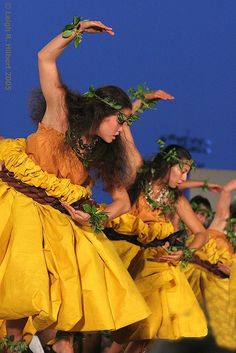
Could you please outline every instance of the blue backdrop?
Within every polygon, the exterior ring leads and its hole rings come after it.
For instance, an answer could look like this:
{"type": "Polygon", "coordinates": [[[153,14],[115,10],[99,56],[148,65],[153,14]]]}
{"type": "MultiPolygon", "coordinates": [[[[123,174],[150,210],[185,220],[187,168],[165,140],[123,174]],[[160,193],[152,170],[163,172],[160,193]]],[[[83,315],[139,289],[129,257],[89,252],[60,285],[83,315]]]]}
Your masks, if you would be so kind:
{"type": "Polygon", "coordinates": [[[95,86],[114,84],[126,89],[137,84],[146,82],[150,88],[161,88],[175,95],[175,100],[170,102],[160,102],[157,110],[147,112],[143,115],[142,120],[135,123],[133,131],[137,144],[145,158],[157,150],[156,139],[161,136],[169,137],[172,141],[182,137],[188,147],[196,148],[197,153],[193,155],[199,164],[208,168],[223,169],[236,169],[236,125],[235,121],[236,103],[236,0],[200,0],[196,1],[182,0],[155,0],[149,1],[127,0],[114,1],[108,0],[92,1],[64,0],[5,0],[1,0],[1,122],[0,135],[8,137],[18,137],[27,136],[35,128],[29,118],[27,102],[31,88],[38,86],[37,59],[37,52],[48,40],[61,31],[65,24],[71,22],[73,15],[79,15],[86,19],[98,19],[113,27],[116,34],[113,38],[105,34],[94,36],[85,35],[83,41],[78,49],[68,48],[59,60],[62,79],[74,89],[86,91],[91,83],[95,86]]]}

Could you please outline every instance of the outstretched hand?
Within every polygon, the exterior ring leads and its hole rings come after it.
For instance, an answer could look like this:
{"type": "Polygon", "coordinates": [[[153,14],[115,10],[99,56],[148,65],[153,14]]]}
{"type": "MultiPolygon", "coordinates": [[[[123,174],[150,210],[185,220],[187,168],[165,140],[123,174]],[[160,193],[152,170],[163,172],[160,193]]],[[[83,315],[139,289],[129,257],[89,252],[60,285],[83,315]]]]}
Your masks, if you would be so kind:
{"type": "Polygon", "coordinates": [[[96,21],[84,20],[86,21],[81,21],[80,24],[79,31],[82,33],[89,33],[93,34],[94,33],[98,33],[105,32],[111,35],[112,35],[116,34],[113,32],[111,27],[105,25],[101,22],[100,21],[96,21]]]}
{"type": "Polygon", "coordinates": [[[170,94],[162,90],[156,90],[154,91],[153,91],[149,93],[145,93],[145,99],[150,100],[160,100],[158,99],[165,100],[173,100],[174,98],[175,97],[170,94]]]}
{"type": "Polygon", "coordinates": [[[89,214],[79,210],[75,210],[73,207],[66,203],[63,203],[62,201],[62,206],[67,210],[73,220],[77,222],[82,225],[90,226],[90,222],[89,221],[90,219],[90,215],[89,214]]]}
{"type": "Polygon", "coordinates": [[[218,184],[212,183],[208,183],[207,189],[212,192],[221,192],[222,190],[222,186],[218,184]]]}

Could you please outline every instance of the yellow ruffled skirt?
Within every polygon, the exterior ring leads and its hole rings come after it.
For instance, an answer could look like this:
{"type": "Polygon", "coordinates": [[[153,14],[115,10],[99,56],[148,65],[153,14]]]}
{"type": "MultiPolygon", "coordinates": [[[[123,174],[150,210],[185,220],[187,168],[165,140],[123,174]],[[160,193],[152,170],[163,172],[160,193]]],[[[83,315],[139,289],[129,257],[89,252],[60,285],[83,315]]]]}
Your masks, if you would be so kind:
{"type": "MultiPolygon", "coordinates": [[[[130,243],[125,244],[125,241],[115,241],[116,248],[126,266],[129,266],[129,270],[140,292],[146,301],[151,311],[151,315],[147,318],[137,323],[116,331],[113,336],[114,340],[120,343],[131,341],[162,338],[163,339],[177,339],[181,337],[199,337],[207,335],[207,326],[205,317],[185,276],[179,267],[167,263],[159,262],[158,259],[163,252],[163,248],[153,248],[143,249],[130,243]]],[[[163,239],[173,232],[173,227],[170,222],[156,222],[146,223],[132,215],[124,215],[112,221],[112,225],[118,232],[126,234],[137,234],[140,241],[148,242],[153,240],[157,237],[163,239]]]]}
{"type": "MultiPolygon", "coordinates": [[[[235,333],[236,325],[236,300],[233,299],[233,288],[236,274],[232,270],[231,281],[227,278],[221,278],[218,276],[195,264],[189,264],[186,268],[184,272],[196,296],[201,304],[205,306],[208,316],[209,324],[217,344],[222,347],[230,349],[236,349],[236,338],[235,333]],[[232,289],[230,289],[230,284],[231,282],[232,289]]],[[[210,239],[204,247],[198,252],[198,256],[204,260],[207,260],[214,264],[220,261],[224,263],[228,263],[233,259],[226,248],[222,247],[218,247],[216,242],[214,239],[210,239]]]]}
{"type": "MultiPolygon", "coordinates": [[[[103,233],[94,234],[89,227],[78,226],[69,216],[61,213],[50,206],[40,204],[9,186],[0,180],[0,315],[0,320],[19,319],[25,317],[32,317],[32,321],[36,330],[41,330],[49,327],[61,330],[85,331],[114,330],[145,318],[149,315],[149,309],[130,276],[124,267],[112,244],[103,233]]],[[[15,177],[29,184],[42,187],[50,194],[70,203],[89,193],[86,189],[79,186],[71,185],[67,179],[59,179],[44,172],[30,160],[24,152],[24,140],[0,143],[0,160],[3,159],[8,170],[15,172],[15,177]]]]}

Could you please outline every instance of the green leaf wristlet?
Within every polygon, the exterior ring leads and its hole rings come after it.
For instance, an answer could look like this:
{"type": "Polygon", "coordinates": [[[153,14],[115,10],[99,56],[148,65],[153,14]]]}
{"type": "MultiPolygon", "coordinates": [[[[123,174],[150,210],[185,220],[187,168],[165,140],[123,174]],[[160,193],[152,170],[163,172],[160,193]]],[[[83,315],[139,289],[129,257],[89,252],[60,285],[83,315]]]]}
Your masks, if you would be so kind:
{"type": "Polygon", "coordinates": [[[74,33],[76,33],[76,35],[74,39],[74,47],[77,48],[79,44],[82,40],[82,34],[79,30],[80,23],[82,18],[74,15],[72,23],[68,24],[63,28],[62,33],[62,37],[64,38],[68,38],[74,33]]]}

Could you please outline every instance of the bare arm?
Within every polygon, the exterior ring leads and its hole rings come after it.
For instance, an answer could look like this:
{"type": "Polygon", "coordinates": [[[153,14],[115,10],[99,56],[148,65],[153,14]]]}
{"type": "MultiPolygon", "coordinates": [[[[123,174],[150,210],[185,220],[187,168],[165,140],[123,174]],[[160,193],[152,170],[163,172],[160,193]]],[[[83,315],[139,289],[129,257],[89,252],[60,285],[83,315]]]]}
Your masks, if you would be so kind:
{"type": "Polygon", "coordinates": [[[210,228],[213,228],[220,231],[224,231],[225,228],[227,223],[227,219],[229,218],[230,214],[230,212],[231,194],[233,190],[236,190],[236,179],[229,181],[228,183],[224,185],[219,197],[216,207],[216,212],[213,220],[211,224],[210,223],[210,228]]]}
{"type": "MultiPolygon", "coordinates": [[[[143,159],[140,153],[135,144],[131,130],[129,126],[125,123],[123,125],[123,130],[121,133],[121,137],[126,147],[127,156],[132,170],[131,172],[130,183],[132,184],[135,180],[136,174],[138,170],[139,170],[143,163],[143,159]]],[[[144,94],[145,99],[150,100],[171,100],[175,98],[170,94],[162,90],[157,90],[152,92],[144,94]]],[[[141,107],[142,103],[143,102],[139,99],[138,99],[132,103],[132,113],[135,113],[141,107]]]]}
{"type": "Polygon", "coordinates": [[[204,246],[205,244],[208,240],[208,233],[207,231],[198,219],[192,209],[187,199],[183,196],[181,196],[178,200],[176,204],[176,210],[178,214],[181,219],[191,231],[195,236],[194,239],[189,246],[190,249],[195,249],[197,250],[204,246]]]}
{"type": "Polygon", "coordinates": [[[112,199],[112,203],[106,206],[107,207],[103,210],[108,214],[108,219],[111,220],[123,214],[128,212],[130,209],[130,200],[127,192],[125,188],[123,187],[119,187],[121,188],[114,189],[112,193],[111,192],[112,199]]]}
{"type": "MultiPolygon", "coordinates": [[[[144,96],[144,98],[147,100],[171,100],[175,98],[170,94],[162,90],[157,90],[149,93],[145,93],[144,96]]],[[[133,103],[132,108],[132,112],[134,113],[138,111],[142,106],[142,101],[139,99],[138,99],[133,103]]]]}
{"type": "MultiPolygon", "coordinates": [[[[116,189],[111,193],[112,199],[112,203],[106,206],[103,212],[107,213],[108,217],[108,220],[111,220],[129,211],[130,207],[130,202],[127,191],[124,187],[121,187],[116,189]]],[[[73,220],[77,222],[82,225],[86,225],[88,226],[90,225],[89,218],[90,220],[90,216],[89,214],[79,210],[75,210],[73,207],[66,203],[61,203],[64,207],[69,213],[73,220]]]]}
{"type": "MultiPolygon", "coordinates": [[[[180,218],[192,232],[194,234],[194,238],[192,242],[189,244],[188,248],[194,250],[198,250],[203,246],[205,245],[208,240],[208,233],[201,223],[195,215],[187,199],[183,196],[181,196],[178,200],[175,206],[176,206],[176,211],[180,218]]],[[[181,257],[183,254],[182,250],[177,250],[179,251],[175,251],[168,255],[162,256],[161,259],[163,261],[178,261],[182,258],[181,257]]]]}
{"type": "MultiPolygon", "coordinates": [[[[42,91],[46,101],[46,111],[42,121],[47,126],[52,127],[61,132],[65,132],[67,129],[67,114],[65,102],[65,94],[56,63],[57,59],[77,34],[74,33],[68,38],[63,38],[61,34],[57,36],[52,40],[43,48],[38,52],[38,63],[40,83],[42,91]]],[[[108,27],[98,21],[81,21],[79,29],[81,33],[85,32],[90,33],[106,32],[113,35],[111,27],[108,27]]]]}
{"type": "MultiPolygon", "coordinates": [[[[184,189],[191,188],[200,188],[204,187],[205,183],[205,181],[193,180],[187,180],[183,182],[177,187],[182,190],[184,189]]],[[[219,192],[223,189],[222,188],[219,184],[213,183],[207,183],[207,190],[211,191],[212,192],[219,192]]]]}
{"type": "Polygon", "coordinates": [[[132,184],[135,180],[137,172],[141,167],[143,163],[143,159],[140,153],[135,144],[131,130],[127,123],[123,123],[123,129],[120,135],[123,142],[125,146],[127,156],[129,164],[130,168],[131,166],[130,184],[132,184]]]}

